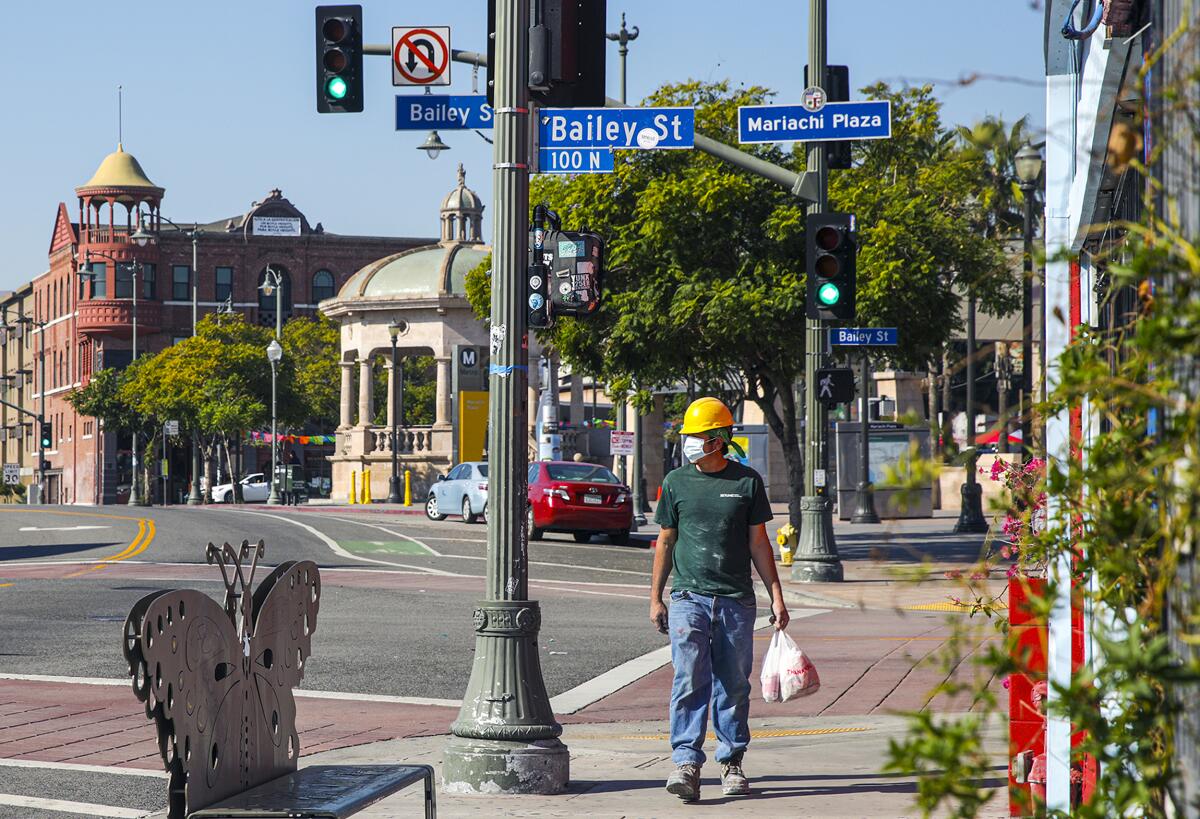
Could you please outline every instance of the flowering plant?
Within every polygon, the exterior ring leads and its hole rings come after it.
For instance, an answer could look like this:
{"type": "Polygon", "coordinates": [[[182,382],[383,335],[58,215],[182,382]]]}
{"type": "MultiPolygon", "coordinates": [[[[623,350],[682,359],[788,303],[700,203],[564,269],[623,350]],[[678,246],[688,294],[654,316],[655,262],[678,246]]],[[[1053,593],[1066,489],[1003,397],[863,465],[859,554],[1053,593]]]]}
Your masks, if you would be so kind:
{"type": "Polygon", "coordinates": [[[1000,526],[999,555],[1005,559],[1015,559],[1019,562],[1009,567],[1007,574],[1010,578],[1018,574],[1040,574],[1045,568],[1044,561],[1035,556],[1031,541],[1046,528],[1046,494],[1044,490],[1045,460],[1035,457],[1024,463],[1011,463],[997,459],[991,466],[989,476],[991,480],[1003,482],[1011,499],[1000,526]]]}

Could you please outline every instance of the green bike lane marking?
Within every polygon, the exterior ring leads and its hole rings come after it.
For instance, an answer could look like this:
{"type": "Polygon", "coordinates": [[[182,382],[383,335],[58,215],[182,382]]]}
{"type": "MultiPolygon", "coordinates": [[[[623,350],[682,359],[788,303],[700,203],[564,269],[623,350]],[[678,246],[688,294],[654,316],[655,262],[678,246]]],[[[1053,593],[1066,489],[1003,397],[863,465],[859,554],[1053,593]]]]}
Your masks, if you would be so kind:
{"type": "Polygon", "coordinates": [[[388,541],[382,540],[344,540],[338,539],[338,544],[343,548],[354,553],[367,555],[376,554],[386,554],[419,555],[428,556],[429,552],[419,544],[411,541],[403,540],[388,541]]]}

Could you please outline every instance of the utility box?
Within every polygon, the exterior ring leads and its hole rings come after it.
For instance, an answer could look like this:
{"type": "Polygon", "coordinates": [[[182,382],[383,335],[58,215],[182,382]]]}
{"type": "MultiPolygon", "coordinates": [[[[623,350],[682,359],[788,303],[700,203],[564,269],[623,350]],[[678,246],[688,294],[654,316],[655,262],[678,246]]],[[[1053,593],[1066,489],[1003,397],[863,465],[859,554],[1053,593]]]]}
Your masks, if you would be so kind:
{"type": "MultiPolygon", "coordinates": [[[[929,482],[902,490],[882,486],[889,468],[894,470],[917,459],[928,460],[931,456],[928,426],[908,427],[898,423],[870,422],[869,429],[870,480],[874,485],[875,509],[881,519],[920,518],[932,517],[932,486],[929,482]]],[[[849,520],[855,508],[856,493],[860,477],[860,443],[861,427],[859,422],[839,422],[835,424],[838,512],[839,520],[849,520]]]]}

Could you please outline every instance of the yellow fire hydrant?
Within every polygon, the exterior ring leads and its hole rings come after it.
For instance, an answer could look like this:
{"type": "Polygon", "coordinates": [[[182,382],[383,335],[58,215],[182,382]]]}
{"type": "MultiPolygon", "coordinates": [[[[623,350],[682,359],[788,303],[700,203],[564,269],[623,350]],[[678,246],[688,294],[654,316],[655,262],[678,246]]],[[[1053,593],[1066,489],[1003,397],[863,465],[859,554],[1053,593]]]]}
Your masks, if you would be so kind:
{"type": "Polygon", "coordinates": [[[786,523],[777,530],[776,541],[780,550],[781,565],[788,566],[792,565],[794,555],[798,541],[799,532],[791,523],[786,523]]]}

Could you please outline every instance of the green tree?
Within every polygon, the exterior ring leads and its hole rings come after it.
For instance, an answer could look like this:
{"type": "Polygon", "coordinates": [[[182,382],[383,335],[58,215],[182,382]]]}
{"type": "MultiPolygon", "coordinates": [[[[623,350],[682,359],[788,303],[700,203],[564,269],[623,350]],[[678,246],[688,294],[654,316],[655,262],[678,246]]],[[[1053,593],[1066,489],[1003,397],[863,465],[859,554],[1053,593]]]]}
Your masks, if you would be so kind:
{"type": "MultiPolygon", "coordinates": [[[[689,390],[755,401],[781,445],[788,469],[792,520],[798,522],[803,470],[794,386],[802,378],[805,347],[804,204],[774,183],[732,167],[698,151],[633,151],[618,153],[613,174],[534,178],[530,199],[546,202],[563,216],[566,228],[596,230],[607,241],[607,274],[602,308],[588,320],[561,319],[552,330],[538,335],[578,371],[601,377],[616,391],[641,385],[689,384],[689,390]]],[[[951,272],[987,283],[986,300],[1003,297],[1002,258],[996,245],[972,229],[985,177],[981,158],[964,153],[940,123],[937,103],[928,87],[895,92],[882,85],[867,89],[869,96],[893,101],[894,138],[855,144],[855,169],[832,174],[831,207],[855,213],[859,221],[859,323],[898,325],[904,346],[895,355],[896,363],[925,362],[955,328],[958,297],[950,285],[951,272]]],[[[649,98],[649,105],[695,105],[697,132],[736,145],[737,106],[764,102],[771,93],[762,87],[733,88],[727,83],[690,82],[664,87],[649,98]]],[[[797,171],[804,170],[803,151],[762,144],[744,150],[797,171]]],[[[468,295],[481,315],[489,289],[483,264],[468,277],[468,295]]],[[[645,392],[634,400],[644,405],[650,396],[645,392]]]]}
{"type": "Polygon", "coordinates": [[[339,420],[340,385],[339,358],[339,326],[321,313],[314,318],[299,317],[286,322],[283,327],[282,338],[285,360],[290,360],[295,373],[295,390],[303,409],[304,420],[323,429],[333,428],[339,420]]]}

